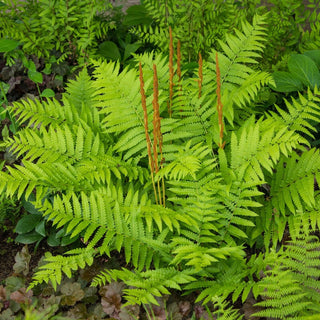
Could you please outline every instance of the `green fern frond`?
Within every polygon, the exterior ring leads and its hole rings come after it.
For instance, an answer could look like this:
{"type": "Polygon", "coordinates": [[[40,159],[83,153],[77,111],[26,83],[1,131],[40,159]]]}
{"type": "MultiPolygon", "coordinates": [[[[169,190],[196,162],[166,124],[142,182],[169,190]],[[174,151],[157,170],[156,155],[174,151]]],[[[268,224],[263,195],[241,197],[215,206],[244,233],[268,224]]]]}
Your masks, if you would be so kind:
{"type": "Polygon", "coordinates": [[[274,126],[269,125],[267,128],[262,119],[261,120],[252,125],[249,124],[253,121],[247,121],[248,126],[244,124],[242,129],[239,130],[238,136],[233,132],[231,136],[231,160],[230,167],[233,171],[238,173],[238,179],[243,179],[247,181],[254,180],[252,181],[258,180],[265,181],[265,176],[264,169],[271,174],[275,165],[280,158],[281,153],[287,155],[295,148],[299,146],[299,142],[301,142],[300,136],[293,133],[293,131],[287,131],[286,128],[278,129],[274,126]]]}
{"type": "Polygon", "coordinates": [[[76,78],[75,80],[70,80],[66,88],[66,92],[63,97],[68,100],[76,109],[80,119],[90,127],[96,133],[101,131],[100,115],[97,108],[98,102],[98,94],[95,89],[93,81],[88,74],[86,69],[83,69],[76,78]]]}
{"type": "Polygon", "coordinates": [[[87,265],[90,266],[93,262],[93,258],[95,254],[94,250],[89,248],[82,249],[78,249],[74,251],[66,252],[67,256],[52,256],[51,253],[46,253],[44,261],[47,263],[39,267],[39,269],[35,275],[34,274],[33,280],[29,286],[29,289],[31,289],[37,285],[44,282],[47,283],[50,281],[54,289],[56,289],[57,285],[61,283],[63,273],[70,277],[72,276],[72,272],[79,268],[83,268],[87,265]]]}
{"type": "Polygon", "coordinates": [[[157,264],[160,258],[168,258],[169,248],[165,241],[165,239],[168,233],[168,229],[163,229],[158,235],[153,229],[151,224],[147,230],[143,219],[140,215],[139,207],[134,206],[132,203],[120,204],[107,193],[103,194],[99,191],[93,191],[88,197],[83,191],[79,197],[74,193],[63,196],[56,195],[52,203],[47,200],[39,207],[53,224],[58,228],[66,225],[66,232],[71,234],[71,237],[76,237],[83,236],[85,242],[89,248],[96,247],[99,242],[103,242],[97,248],[99,253],[109,255],[112,250],[120,251],[124,247],[125,256],[127,263],[132,262],[134,266],[140,270],[144,267],[148,269],[152,261],[157,264]]]}
{"type": "Polygon", "coordinates": [[[272,204],[281,214],[285,215],[287,209],[294,214],[297,211],[303,212],[305,208],[311,208],[315,206],[314,191],[315,176],[317,182],[320,178],[319,173],[320,168],[319,163],[319,151],[312,149],[305,152],[300,157],[296,154],[292,154],[290,158],[283,158],[276,167],[276,173],[272,176],[270,195],[272,204]]]}
{"type": "Polygon", "coordinates": [[[162,177],[172,180],[178,181],[187,177],[191,178],[196,179],[196,174],[200,169],[202,167],[201,162],[211,151],[205,146],[200,143],[192,146],[192,140],[189,140],[185,146],[181,147],[177,146],[178,153],[175,157],[175,159],[168,164],[162,169],[158,172],[156,178],[160,179],[162,177]]]}
{"type": "Polygon", "coordinates": [[[95,156],[93,155],[88,158],[81,160],[76,166],[80,176],[91,183],[93,185],[97,184],[101,186],[107,185],[109,186],[116,182],[115,181],[119,179],[123,179],[127,178],[130,182],[138,180],[143,184],[149,177],[149,173],[147,169],[130,163],[127,161],[123,161],[120,157],[116,157],[111,155],[101,155],[95,156]]]}
{"type": "Polygon", "coordinates": [[[40,131],[36,131],[30,128],[28,128],[16,134],[12,139],[8,139],[7,143],[7,147],[13,150],[19,156],[23,155],[30,161],[36,161],[37,163],[50,162],[63,162],[67,161],[71,164],[80,160],[104,154],[104,147],[100,140],[99,135],[94,135],[90,129],[86,130],[79,126],[74,126],[70,131],[70,127],[62,124],[62,125],[56,128],[51,126],[48,130],[44,128],[40,131]]]}
{"type": "Polygon", "coordinates": [[[0,172],[1,181],[0,185],[1,193],[5,190],[8,196],[13,196],[15,193],[19,199],[25,191],[25,197],[28,198],[34,188],[37,190],[37,197],[44,197],[49,190],[53,191],[76,190],[89,190],[93,188],[84,181],[79,180],[79,174],[75,168],[67,163],[66,164],[56,163],[47,163],[35,164],[27,161],[23,161],[22,165],[17,165],[13,168],[8,167],[8,173],[0,172]]]}
{"type": "MultiPolygon", "coordinates": [[[[319,96],[320,94],[319,90],[315,87],[313,93],[309,87],[307,96],[303,96],[300,92],[298,101],[292,97],[292,103],[286,100],[285,101],[286,106],[288,110],[287,112],[283,110],[278,107],[276,107],[280,115],[279,115],[274,112],[269,112],[272,117],[272,121],[275,121],[285,126],[287,130],[299,132],[309,137],[314,138],[313,132],[317,131],[313,123],[318,123],[320,118],[320,100],[319,96]]],[[[304,143],[308,145],[309,143],[305,139],[304,143]]]]}
{"type": "Polygon", "coordinates": [[[279,319],[284,319],[289,317],[292,319],[303,319],[297,315],[307,309],[312,304],[304,299],[306,295],[290,271],[284,271],[276,276],[269,276],[263,279],[263,280],[260,284],[261,290],[265,290],[265,294],[260,293],[267,298],[263,301],[256,303],[255,306],[260,306],[266,309],[254,314],[255,316],[268,317],[279,319]]]}
{"type": "Polygon", "coordinates": [[[320,211],[319,213],[320,204],[319,191],[315,191],[315,205],[311,208],[305,208],[303,212],[297,213],[293,215],[288,216],[288,224],[290,235],[293,240],[297,239],[300,235],[302,229],[305,234],[309,234],[308,233],[310,229],[315,232],[320,229],[320,211]]]}
{"type": "Polygon", "coordinates": [[[260,16],[256,14],[253,19],[252,25],[245,21],[242,22],[242,32],[235,30],[236,35],[226,34],[226,40],[227,44],[223,43],[220,39],[219,43],[223,50],[226,54],[229,59],[235,63],[256,63],[255,58],[261,56],[255,51],[263,51],[264,45],[262,42],[266,41],[266,28],[262,26],[266,23],[266,15],[260,16]]]}
{"type": "Polygon", "coordinates": [[[273,81],[271,75],[266,72],[259,71],[255,71],[241,83],[240,86],[235,88],[232,92],[232,101],[236,106],[244,108],[255,100],[258,95],[259,91],[265,86],[269,85],[273,81]]]}
{"type": "Polygon", "coordinates": [[[243,317],[243,315],[240,315],[239,311],[235,309],[234,309],[228,305],[228,302],[224,301],[221,297],[216,295],[211,300],[212,303],[215,310],[212,314],[213,316],[214,314],[217,319],[218,320],[241,320],[243,317]]]}
{"type": "Polygon", "coordinates": [[[75,124],[79,124],[80,120],[76,111],[75,113],[74,107],[65,101],[64,107],[55,99],[47,99],[47,101],[40,102],[37,98],[33,101],[34,100],[29,99],[25,100],[21,100],[20,102],[14,102],[12,108],[19,124],[23,124],[27,127],[34,128],[40,128],[49,125],[54,127],[58,127],[64,123],[68,123],[70,125],[75,124]]]}
{"type": "MultiPolygon", "coordinates": [[[[143,110],[141,103],[140,88],[140,83],[136,71],[125,69],[119,75],[119,65],[112,63],[100,63],[95,72],[96,79],[95,84],[96,91],[99,96],[99,101],[100,111],[104,116],[102,124],[107,133],[112,133],[118,136],[117,142],[114,147],[117,152],[125,152],[124,160],[128,159],[132,156],[142,154],[147,155],[147,148],[144,125],[143,110]]],[[[161,131],[164,135],[172,130],[175,120],[171,119],[167,119],[161,122],[161,131]]],[[[147,107],[150,118],[148,123],[152,124],[152,94],[147,99],[147,107]]],[[[145,92],[148,87],[146,82],[145,92]]],[[[159,102],[161,106],[161,96],[159,102]]]]}
{"type": "Polygon", "coordinates": [[[243,264],[243,256],[239,259],[235,259],[221,260],[219,264],[216,265],[211,277],[214,280],[206,281],[206,272],[201,280],[195,281],[192,283],[187,285],[185,289],[196,289],[201,290],[196,300],[197,302],[201,301],[202,303],[206,304],[212,300],[215,296],[219,296],[221,299],[225,299],[240,286],[242,290],[245,284],[244,279],[246,275],[246,270],[243,264]]]}
{"type": "Polygon", "coordinates": [[[196,279],[191,275],[194,273],[192,269],[178,270],[171,268],[161,268],[154,270],[149,270],[145,272],[133,272],[127,269],[117,270],[107,270],[93,280],[92,284],[93,286],[102,285],[106,282],[108,282],[120,280],[124,282],[129,288],[123,290],[127,302],[126,304],[151,304],[159,305],[155,297],[159,297],[164,294],[169,294],[168,288],[179,290],[181,290],[181,285],[191,282],[196,279]]]}
{"type": "MultiPolygon", "coordinates": [[[[224,246],[214,247],[205,247],[200,244],[196,244],[189,240],[183,237],[182,237],[172,239],[172,244],[174,248],[173,253],[175,256],[171,263],[174,264],[179,264],[183,262],[188,266],[194,267],[196,271],[200,271],[206,267],[211,266],[224,259],[231,257],[237,258],[242,258],[244,253],[241,247],[224,246]]],[[[213,242],[211,239],[211,243],[213,242]]]]}
{"type": "MultiPolygon", "coordinates": [[[[254,64],[258,62],[255,60],[261,56],[259,52],[263,51],[264,46],[263,42],[266,42],[266,28],[262,26],[266,23],[266,16],[254,16],[252,25],[247,22],[243,22],[242,27],[242,32],[235,30],[235,35],[227,34],[226,37],[226,42],[219,40],[219,43],[224,53],[225,54],[218,53],[218,57],[221,76],[221,84],[223,88],[232,92],[235,85],[240,86],[249,75],[254,73],[254,70],[246,64],[254,64]]],[[[254,77],[260,77],[259,81],[265,81],[263,75],[263,74],[256,73],[254,77]]],[[[215,62],[209,64],[209,70],[215,71],[215,62]]],[[[213,52],[210,56],[210,61],[215,61],[215,56],[216,52],[213,52]]]]}
{"type": "Polygon", "coordinates": [[[320,297],[319,290],[320,286],[318,264],[320,254],[319,251],[319,241],[318,237],[310,235],[309,230],[306,234],[301,232],[297,238],[289,243],[276,254],[276,260],[269,265],[270,270],[265,272],[266,276],[258,284],[259,289],[258,294],[264,298],[264,301],[259,302],[255,305],[264,307],[265,309],[255,314],[255,316],[263,316],[284,319],[289,317],[293,319],[305,319],[314,314],[319,314],[320,310],[319,305],[320,297]]]}

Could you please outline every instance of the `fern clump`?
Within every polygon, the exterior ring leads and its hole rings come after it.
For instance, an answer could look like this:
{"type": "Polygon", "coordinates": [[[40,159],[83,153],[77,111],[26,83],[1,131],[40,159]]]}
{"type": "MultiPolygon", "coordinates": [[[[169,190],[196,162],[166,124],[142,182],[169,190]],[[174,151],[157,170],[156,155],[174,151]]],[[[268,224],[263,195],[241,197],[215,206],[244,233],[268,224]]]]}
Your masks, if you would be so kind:
{"type": "MultiPolygon", "coordinates": [[[[50,99],[45,102],[27,100],[14,103],[12,109],[23,127],[16,136],[8,140],[6,146],[22,158],[20,163],[0,173],[0,191],[12,196],[28,198],[31,193],[35,194],[34,204],[58,229],[64,227],[70,238],[79,237],[83,239],[84,247],[67,252],[61,256],[48,256],[45,263],[35,275],[30,287],[50,280],[55,287],[61,280],[62,272],[70,276],[73,270],[92,264],[93,259],[100,255],[112,256],[116,251],[124,253],[127,268],[105,270],[92,281],[94,286],[121,279],[127,286],[125,292],[128,303],[156,303],[155,297],[168,293],[170,288],[191,292],[201,289],[198,300],[206,303],[215,298],[219,307],[236,319],[241,317],[223,301],[229,298],[245,300],[260,278],[260,271],[266,269],[263,254],[246,260],[247,248],[260,242],[262,234],[276,246],[282,238],[283,228],[295,212],[316,210],[317,201],[310,181],[313,176],[318,180],[317,151],[304,149],[308,142],[303,135],[307,132],[312,134],[314,128],[308,119],[319,112],[318,90],[310,90],[307,98],[302,96],[288,107],[291,116],[298,113],[300,117],[290,116],[278,109],[279,114],[261,114],[256,109],[258,93],[273,80],[269,74],[253,66],[263,50],[266,37],[265,16],[254,16],[252,25],[243,21],[242,31],[237,30],[219,43],[223,51],[211,50],[206,61],[199,54],[198,67],[186,73],[181,68],[181,47],[177,43],[178,59],[174,60],[174,42],[171,36],[169,57],[153,53],[136,56],[135,66],[121,70],[119,62],[93,61],[92,77],[85,68],[67,87],[61,101],[50,99]],[[277,193],[284,193],[285,201],[277,197],[277,193]],[[292,193],[284,191],[287,183],[292,193]]],[[[299,284],[300,279],[294,278],[293,302],[305,295],[299,284]]]]}
{"type": "Polygon", "coordinates": [[[257,293],[264,299],[255,305],[264,307],[265,309],[255,314],[257,316],[272,317],[278,319],[284,319],[289,317],[292,319],[306,319],[310,316],[320,315],[319,300],[320,299],[319,288],[320,287],[318,262],[320,254],[319,251],[319,238],[309,233],[300,232],[299,236],[293,241],[291,241],[277,254],[273,263],[269,266],[270,268],[266,273],[266,277],[262,279],[258,285],[257,293]]]}

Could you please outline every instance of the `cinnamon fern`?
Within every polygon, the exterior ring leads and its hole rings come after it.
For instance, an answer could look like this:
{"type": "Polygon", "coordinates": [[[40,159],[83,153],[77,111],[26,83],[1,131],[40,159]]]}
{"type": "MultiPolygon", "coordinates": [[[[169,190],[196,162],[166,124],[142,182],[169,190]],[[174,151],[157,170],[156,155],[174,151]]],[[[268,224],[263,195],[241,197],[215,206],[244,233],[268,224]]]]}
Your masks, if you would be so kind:
{"type": "MultiPolygon", "coordinates": [[[[44,264],[35,275],[30,287],[50,280],[54,286],[60,283],[63,272],[68,276],[78,268],[90,265],[96,256],[111,256],[118,252],[123,252],[127,266],[120,270],[105,270],[92,281],[93,286],[120,279],[128,286],[125,292],[128,303],[156,303],[155,297],[168,293],[171,288],[199,294],[197,300],[214,301],[217,310],[226,310],[233,319],[240,319],[237,312],[229,308],[224,300],[231,296],[234,302],[240,298],[245,302],[251,290],[257,290],[262,297],[265,289],[256,289],[267,262],[263,253],[247,261],[248,246],[265,245],[267,253],[270,246],[279,247],[287,223],[292,228],[302,221],[304,231],[310,227],[315,231],[319,225],[319,194],[314,192],[314,181],[319,182],[319,152],[313,149],[307,150],[309,143],[305,135],[312,137],[316,129],[313,121],[319,118],[319,94],[316,88],[287,103],[288,110],[275,109],[274,113],[262,114],[255,110],[258,92],[273,81],[270,75],[259,70],[257,63],[263,51],[266,36],[264,16],[255,16],[252,24],[243,21],[242,30],[235,30],[219,42],[221,50],[217,47],[208,52],[206,60],[199,54],[199,66],[187,72],[183,69],[183,54],[175,59],[173,43],[170,57],[156,53],[137,55],[135,65],[121,69],[118,62],[92,61],[92,76],[84,68],[75,80],[70,81],[60,101],[49,99],[44,102],[25,100],[13,104],[12,109],[22,127],[18,134],[5,142],[6,146],[22,161],[0,172],[0,192],[28,199],[32,192],[35,196],[34,205],[57,229],[64,228],[70,237],[82,238],[84,247],[67,252],[61,256],[47,256],[44,264]]],[[[303,297],[317,287],[317,281],[309,271],[313,264],[312,256],[317,251],[299,252],[299,258],[308,257],[308,263],[303,271],[297,261],[295,267],[305,278],[290,271],[291,265],[277,269],[260,284],[274,297],[274,281],[281,283],[279,297],[284,294],[289,280],[293,283],[287,302],[302,301],[297,310],[289,309],[287,314],[298,312],[309,305],[303,297]],[[305,279],[313,289],[307,292],[301,284],[305,279]]],[[[306,237],[291,246],[302,250],[313,238],[306,237]]],[[[294,253],[289,246],[286,252],[293,257],[294,253]]],[[[267,299],[263,306],[273,308],[267,299]]]]}

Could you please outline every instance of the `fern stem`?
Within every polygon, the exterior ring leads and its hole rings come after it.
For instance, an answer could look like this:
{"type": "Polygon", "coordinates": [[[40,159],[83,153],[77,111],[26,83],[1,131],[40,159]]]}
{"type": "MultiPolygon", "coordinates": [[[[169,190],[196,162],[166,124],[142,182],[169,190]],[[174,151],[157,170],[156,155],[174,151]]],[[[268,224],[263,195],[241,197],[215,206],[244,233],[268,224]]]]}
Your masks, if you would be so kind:
{"type": "Polygon", "coordinates": [[[203,62],[201,53],[199,51],[199,58],[198,63],[199,67],[198,72],[199,79],[198,82],[199,92],[198,96],[200,99],[202,92],[203,75],[203,62]]]}
{"type": "Polygon", "coordinates": [[[170,39],[169,46],[169,100],[168,109],[169,115],[171,118],[172,114],[172,108],[173,90],[173,79],[174,75],[173,60],[173,43],[172,30],[170,26],[169,29],[169,35],[170,39]]]}
{"type": "Polygon", "coordinates": [[[219,148],[223,149],[225,144],[225,142],[223,142],[223,133],[224,129],[223,118],[223,105],[221,101],[221,77],[219,65],[218,54],[216,51],[216,69],[217,87],[216,91],[217,97],[217,109],[218,113],[219,133],[219,148]]]}
{"type": "Polygon", "coordinates": [[[147,146],[148,157],[151,175],[152,182],[155,196],[156,203],[158,204],[157,194],[156,189],[154,178],[154,170],[155,168],[151,150],[151,141],[148,130],[148,118],[146,102],[146,97],[144,89],[144,84],[142,66],[140,61],[139,66],[139,70],[140,90],[142,106],[144,114],[144,126],[146,138],[147,146]]]}

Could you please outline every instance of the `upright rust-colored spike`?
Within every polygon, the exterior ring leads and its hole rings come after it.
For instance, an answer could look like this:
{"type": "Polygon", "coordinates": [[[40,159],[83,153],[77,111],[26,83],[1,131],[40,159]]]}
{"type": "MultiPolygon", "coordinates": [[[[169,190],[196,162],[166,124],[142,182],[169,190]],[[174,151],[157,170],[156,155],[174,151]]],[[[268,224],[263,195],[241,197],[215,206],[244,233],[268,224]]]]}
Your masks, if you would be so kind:
{"type": "Polygon", "coordinates": [[[156,203],[158,203],[158,200],[156,188],[154,179],[155,167],[154,161],[152,156],[151,145],[151,141],[148,130],[148,118],[146,102],[146,97],[144,89],[144,84],[142,66],[140,61],[139,66],[139,70],[140,90],[142,106],[144,114],[144,126],[146,138],[147,146],[148,157],[151,174],[151,176],[155,197],[156,203]]]}
{"type": "Polygon", "coordinates": [[[219,65],[218,54],[216,51],[216,58],[215,56],[216,64],[216,69],[217,87],[216,91],[217,97],[217,108],[218,114],[219,134],[219,146],[222,150],[224,148],[225,142],[223,142],[223,133],[224,129],[223,118],[223,105],[221,101],[221,77],[219,65]]]}
{"type": "Polygon", "coordinates": [[[159,115],[158,92],[158,85],[157,70],[155,65],[153,65],[153,102],[152,100],[153,108],[153,150],[155,169],[156,174],[158,171],[158,154],[157,150],[158,140],[158,131],[159,131],[158,127],[159,123],[158,119],[159,115]]]}
{"type": "Polygon", "coordinates": [[[203,62],[201,53],[199,51],[199,55],[198,66],[199,64],[198,70],[198,74],[199,78],[198,83],[199,91],[198,96],[200,99],[202,92],[203,75],[203,62]]]}
{"type": "Polygon", "coordinates": [[[172,30],[170,26],[169,29],[169,36],[170,40],[169,45],[169,99],[168,110],[170,118],[172,115],[172,108],[173,90],[173,79],[174,75],[173,60],[174,50],[173,45],[173,41],[172,30]]]}
{"type": "MultiPolygon", "coordinates": [[[[155,169],[155,173],[158,173],[159,169],[158,160],[158,142],[159,144],[159,149],[160,155],[162,152],[162,141],[161,132],[160,125],[161,127],[160,120],[161,122],[160,115],[158,98],[159,94],[158,89],[158,84],[157,69],[155,63],[153,66],[153,103],[152,101],[153,107],[153,138],[154,136],[153,145],[153,152],[155,169]]],[[[161,189],[159,180],[158,179],[157,185],[158,189],[159,203],[162,204],[161,189]]]]}

